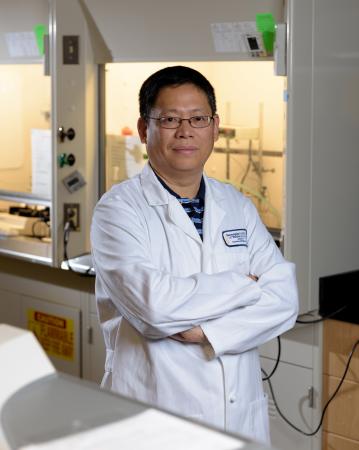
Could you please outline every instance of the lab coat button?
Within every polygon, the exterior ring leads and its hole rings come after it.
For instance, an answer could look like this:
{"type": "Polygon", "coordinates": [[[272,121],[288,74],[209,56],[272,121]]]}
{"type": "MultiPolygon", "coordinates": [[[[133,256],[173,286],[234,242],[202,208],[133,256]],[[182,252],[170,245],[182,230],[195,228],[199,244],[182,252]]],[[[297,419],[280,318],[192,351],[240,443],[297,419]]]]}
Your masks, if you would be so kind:
{"type": "Polygon", "coordinates": [[[235,403],[236,399],[234,396],[232,396],[229,398],[229,402],[231,403],[235,403]]]}

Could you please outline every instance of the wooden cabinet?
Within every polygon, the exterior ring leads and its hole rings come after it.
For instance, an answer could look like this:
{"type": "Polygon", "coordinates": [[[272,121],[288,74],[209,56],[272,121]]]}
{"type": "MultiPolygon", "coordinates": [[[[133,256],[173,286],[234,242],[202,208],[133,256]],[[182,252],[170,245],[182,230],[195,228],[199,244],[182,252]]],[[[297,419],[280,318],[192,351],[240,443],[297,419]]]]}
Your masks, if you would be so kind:
{"type": "Polygon", "coordinates": [[[323,449],[330,450],[359,450],[359,442],[355,441],[335,435],[330,433],[324,432],[323,433],[323,449]]]}
{"type": "MultiPolygon", "coordinates": [[[[331,403],[327,411],[323,426],[323,450],[359,450],[359,349],[358,347],[353,357],[344,382],[339,392],[331,403]]],[[[323,405],[327,401],[338,385],[345,370],[349,355],[354,344],[359,338],[359,325],[332,320],[327,320],[324,325],[323,360],[323,405]]]]}

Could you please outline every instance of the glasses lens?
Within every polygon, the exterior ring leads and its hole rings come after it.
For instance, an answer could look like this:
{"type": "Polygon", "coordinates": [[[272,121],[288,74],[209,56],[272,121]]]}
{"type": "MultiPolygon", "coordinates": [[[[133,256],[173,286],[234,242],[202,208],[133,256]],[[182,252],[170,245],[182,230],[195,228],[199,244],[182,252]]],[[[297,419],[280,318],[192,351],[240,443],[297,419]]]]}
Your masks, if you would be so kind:
{"type": "Polygon", "coordinates": [[[209,116],[194,116],[189,119],[192,126],[192,127],[197,128],[201,128],[209,126],[210,122],[212,118],[209,116]]]}
{"type": "Polygon", "coordinates": [[[174,129],[180,127],[183,120],[188,121],[192,127],[197,128],[203,128],[209,126],[212,119],[212,116],[194,116],[188,119],[183,119],[179,117],[174,117],[168,116],[170,117],[161,117],[157,119],[159,123],[162,128],[174,129]]]}
{"type": "Polygon", "coordinates": [[[159,120],[160,126],[164,128],[174,129],[179,127],[181,122],[181,119],[177,117],[161,117],[159,120]]]}

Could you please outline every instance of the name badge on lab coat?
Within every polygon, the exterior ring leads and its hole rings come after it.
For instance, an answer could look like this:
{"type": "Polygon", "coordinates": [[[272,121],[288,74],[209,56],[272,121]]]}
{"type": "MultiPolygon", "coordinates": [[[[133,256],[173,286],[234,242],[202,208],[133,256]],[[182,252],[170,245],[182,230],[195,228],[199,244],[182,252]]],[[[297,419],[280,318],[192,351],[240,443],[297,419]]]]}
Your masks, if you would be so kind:
{"type": "Polygon", "coordinates": [[[243,246],[247,246],[247,230],[245,229],[236,229],[232,230],[227,230],[222,232],[222,236],[225,243],[228,247],[243,246]]]}

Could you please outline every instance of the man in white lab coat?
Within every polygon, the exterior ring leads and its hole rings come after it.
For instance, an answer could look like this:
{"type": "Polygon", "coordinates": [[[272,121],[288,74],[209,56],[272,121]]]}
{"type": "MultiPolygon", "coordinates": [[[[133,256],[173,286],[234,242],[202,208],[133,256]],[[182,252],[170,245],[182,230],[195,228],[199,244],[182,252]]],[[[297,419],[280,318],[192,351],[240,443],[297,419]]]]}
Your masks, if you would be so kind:
{"type": "Polygon", "coordinates": [[[142,142],[146,143],[149,162],[140,174],[115,186],[103,196],[95,209],[91,233],[93,256],[96,273],[96,293],[99,316],[107,348],[105,374],[102,385],[122,394],[235,433],[243,434],[263,442],[269,442],[267,399],[263,391],[257,347],[291,328],[297,316],[297,290],[293,264],[286,262],[259,217],[252,202],[231,186],[206,177],[202,170],[218,136],[219,121],[213,87],[198,71],[185,67],[177,66],[163,69],[150,76],[143,84],[140,93],[140,114],[138,130],[142,142]]]}

